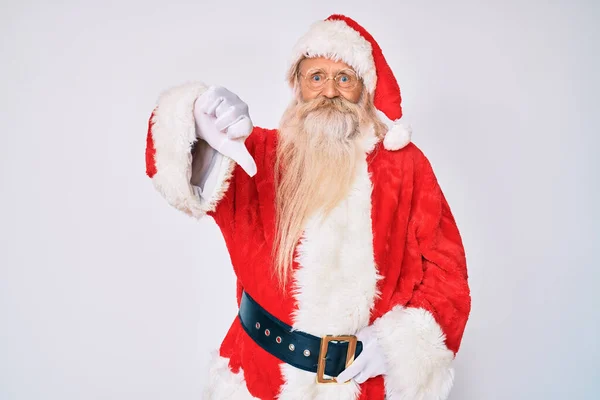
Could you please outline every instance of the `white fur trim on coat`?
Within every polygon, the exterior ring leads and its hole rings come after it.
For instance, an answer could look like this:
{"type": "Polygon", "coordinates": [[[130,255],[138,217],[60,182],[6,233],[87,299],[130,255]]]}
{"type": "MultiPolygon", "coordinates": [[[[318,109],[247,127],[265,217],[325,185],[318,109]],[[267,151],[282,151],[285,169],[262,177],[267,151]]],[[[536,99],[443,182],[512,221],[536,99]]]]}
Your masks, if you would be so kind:
{"type": "Polygon", "coordinates": [[[252,400],[257,399],[250,394],[247,388],[243,370],[241,370],[237,373],[233,373],[230,369],[228,359],[215,354],[210,364],[210,368],[208,380],[204,394],[203,400],[252,400]]]}
{"type": "Polygon", "coordinates": [[[204,198],[199,197],[196,191],[190,182],[192,173],[192,157],[191,150],[193,145],[196,141],[195,124],[193,113],[194,102],[208,88],[202,83],[189,83],[171,89],[163,93],[160,97],[153,116],[151,132],[155,150],[155,162],[157,173],[151,178],[155,187],[171,205],[192,216],[200,218],[208,211],[213,211],[227,189],[235,164],[229,157],[221,157],[215,167],[219,168],[215,189],[211,195],[204,198]]]}
{"type": "Polygon", "coordinates": [[[387,363],[387,374],[384,376],[387,398],[394,400],[445,400],[448,396],[453,383],[454,373],[451,365],[455,354],[445,346],[445,335],[431,313],[426,310],[418,308],[406,308],[397,306],[378,319],[373,324],[377,333],[378,340],[384,351],[387,363]]]}
{"type": "MultiPolygon", "coordinates": [[[[357,175],[349,194],[322,222],[317,214],[309,219],[297,249],[299,267],[294,274],[294,295],[298,308],[293,315],[293,327],[298,330],[310,333],[316,336],[354,334],[369,323],[371,309],[378,295],[376,282],[380,279],[374,259],[371,207],[372,184],[370,179],[366,159],[361,159],[357,168],[357,175]]],[[[300,399],[323,400],[355,400],[360,392],[360,386],[354,382],[341,385],[316,383],[316,374],[299,369],[283,362],[280,367],[285,382],[280,391],[279,400],[296,400],[300,399]]]]}
{"type": "Polygon", "coordinates": [[[374,93],[377,80],[375,65],[372,53],[372,45],[355,30],[347,25],[344,21],[336,20],[326,20],[314,23],[306,34],[300,38],[294,48],[291,65],[295,65],[302,57],[327,57],[338,61],[342,61],[351,66],[363,80],[364,83],[370,93],[374,93]]]}

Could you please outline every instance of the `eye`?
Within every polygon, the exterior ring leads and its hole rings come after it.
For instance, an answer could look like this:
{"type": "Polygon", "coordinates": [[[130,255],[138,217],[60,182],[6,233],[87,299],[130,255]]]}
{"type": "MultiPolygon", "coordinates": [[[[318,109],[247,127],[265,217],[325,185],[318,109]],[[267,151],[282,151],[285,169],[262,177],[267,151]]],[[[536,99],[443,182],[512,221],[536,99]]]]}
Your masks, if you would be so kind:
{"type": "Polygon", "coordinates": [[[338,80],[343,83],[346,83],[351,82],[355,79],[353,75],[349,73],[342,72],[338,74],[338,80]]]}
{"type": "Polygon", "coordinates": [[[320,82],[324,79],[324,75],[321,73],[312,73],[314,74],[310,75],[310,80],[316,83],[320,82]]]}
{"type": "Polygon", "coordinates": [[[336,81],[340,88],[346,89],[350,89],[356,85],[357,79],[355,75],[349,72],[345,72],[341,71],[336,77],[336,81]]]}

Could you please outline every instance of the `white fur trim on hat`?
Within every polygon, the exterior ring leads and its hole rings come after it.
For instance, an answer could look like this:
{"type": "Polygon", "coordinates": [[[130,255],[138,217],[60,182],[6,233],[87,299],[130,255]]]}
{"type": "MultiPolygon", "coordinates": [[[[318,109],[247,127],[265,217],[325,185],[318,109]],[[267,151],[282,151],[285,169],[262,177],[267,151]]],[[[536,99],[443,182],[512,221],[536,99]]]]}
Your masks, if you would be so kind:
{"type": "Polygon", "coordinates": [[[406,146],[411,141],[412,133],[412,129],[410,125],[405,125],[399,120],[393,121],[388,118],[384,113],[377,109],[378,118],[389,128],[384,138],[383,144],[385,149],[393,151],[398,150],[406,146]]]}
{"type": "Polygon", "coordinates": [[[369,92],[374,93],[377,80],[375,65],[372,53],[372,45],[354,29],[348,26],[344,21],[336,20],[326,20],[314,23],[306,34],[300,38],[293,50],[293,57],[291,65],[295,65],[302,57],[326,57],[331,58],[337,61],[343,61],[352,67],[362,79],[369,92]]]}

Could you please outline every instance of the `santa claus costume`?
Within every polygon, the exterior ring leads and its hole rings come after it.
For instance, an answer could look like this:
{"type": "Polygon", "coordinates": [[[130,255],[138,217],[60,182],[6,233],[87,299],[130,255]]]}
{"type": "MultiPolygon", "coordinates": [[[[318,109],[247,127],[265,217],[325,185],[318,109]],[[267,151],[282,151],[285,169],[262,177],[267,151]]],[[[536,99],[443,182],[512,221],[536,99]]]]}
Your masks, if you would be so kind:
{"type": "MultiPolygon", "coordinates": [[[[196,141],[193,107],[195,100],[208,88],[202,83],[187,84],[167,91],[160,98],[150,120],[146,152],[147,172],[157,189],[171,205],[195,217],[211,216],[221,229],[237,279],[237,299],[239,305],[245,292],[273,316],[296,330],[320,337],[327,335],[352,335],[371,324],[385,355],[387,373],[361,383],[317,384],[315,374],[282,361],[259,345],[249,334],[238,316],[232,316],[232,324],[212,364],[205,397],[211,399],[398,399],[446,399],[453,382],[452,362],[459,347],[470,309],[470,299],[464,250],[454,218],[427,159],[410,140],[409,131],[398,122],[402,115],[400,90],[379,46],[368,32],[354,21],[341,15],[334,15],[323,21],[316,22],[294,48],[294,62],[303,57],[327,57],[345,62],[360,76],[389,130],[383,141],[374,136],[364,142],[364,151],[352,188],[347,197],[323,220],[310,218],[296,247],[291,288],[282,295],[273,269],[272,250],[275,233],[275,203],[274,168],[278,131],[256,127],[244,143],[257,164],[257,174],[251,177],[229,158],[221,156],[216,165],[218,183],[212,193],[199,197],[190,182],[193,146],[196,141]]],[[[290,351],[303,352],[285,343],[280,344],[290,351]]],[[[267,333],[257,322],[255,328],[267,337],[267,333]]]]}

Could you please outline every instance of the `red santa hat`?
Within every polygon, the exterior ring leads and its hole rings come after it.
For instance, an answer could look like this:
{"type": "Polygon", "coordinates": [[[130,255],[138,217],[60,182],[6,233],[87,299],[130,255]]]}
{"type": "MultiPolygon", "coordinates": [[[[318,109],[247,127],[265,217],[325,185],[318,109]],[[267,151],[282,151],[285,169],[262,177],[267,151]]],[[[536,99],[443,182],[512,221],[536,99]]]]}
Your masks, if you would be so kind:
{"type": "Polygon", "coordinates": [[[381,49],[375,40],[365,29],[352,19],[342,15],[334,14],[325,20],[314,23],[306,34],[300,38],[293,51],[292,68],[303,58],[325,57],[346,63],[352,67],[362,79],[368,91],[373,97],[374,106],[378,111],[379,118],[388,126],[388,131],[384,139],[384,147],[389,150],[397,150],[407,145],[411,138],[411,129],[400,122],[402,116],[401,97],[400,89],[392,71],[385,59],[381,49]]]}

